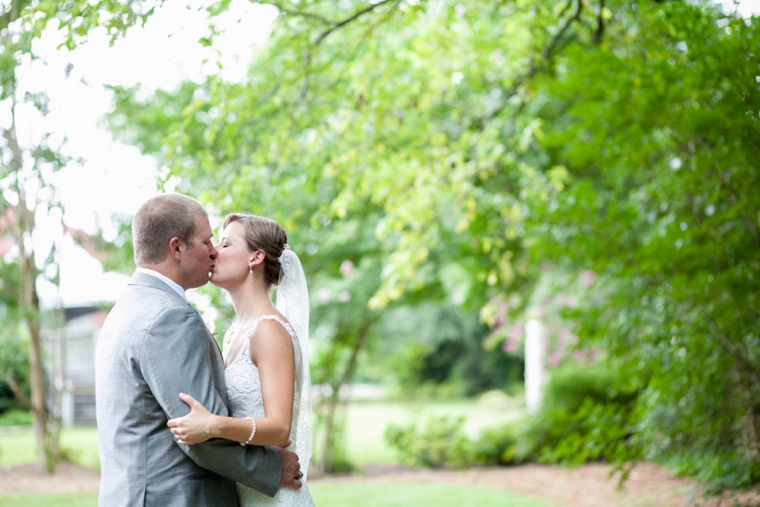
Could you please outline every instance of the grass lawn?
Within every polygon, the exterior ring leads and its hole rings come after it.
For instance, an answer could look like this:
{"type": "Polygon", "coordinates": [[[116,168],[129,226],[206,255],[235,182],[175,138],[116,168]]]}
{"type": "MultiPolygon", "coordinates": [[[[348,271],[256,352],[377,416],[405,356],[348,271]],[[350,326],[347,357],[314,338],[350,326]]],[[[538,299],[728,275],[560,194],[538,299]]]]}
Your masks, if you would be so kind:
{"type": "MultiPolygon", "coordinates": [[[[482,428],[505,423],[521,418],[525,415],[522,400],[516,399],[510,405],[498,407],[488,406],[472,400],[411,402],[375,402],[353,403],[348,405],[345,447],[348,459],[357,466],[393,463],[399,462],[394,449],[388,447],[384,435],[386,427],[390,424],[401,425],[408,425],[413,422],[424,423],[429,416],[437,416],[464,417],[466,422],[464,428],[466,434],[475,437],[482,428]]],[[[318,458],[322,439],[317,432],[314,444],[316,457],[318,458]]]]}
{"type": "MultiPolygon", "coordinates": [[[[464,505],[476,505],[483,507],[556,507],[553,503],[512,494],[506,491],[479,487],[435,484],[412,484],[398,483],[390,485],[386,484],[343,484],[339,486],[323,483],[310,486],[315,504],[334,507],[351,507],[359,505],[366,507],[422,507],[426,506],[447,507],[458,507],[464,505]]],[[[4,507],[28,507],[34,505],[44,505],[48,507],[97,507],[97,494],[93,494],[27,495],[0,495],[0,504],[4,507]]]]}
{"type": "MultiPolygon", "coordinates": [[[[469,435],[475,436],[481,428],[511,421],[524,416],[521,399],[515,399],[511,405],[498,407],[489,406],[472,400],[410,402],[366,402],[348,404],[345,448],[350,461],[357,466],[394,463],[398,461],[395,451],[386,445],[384,433],[388,424],[408,424],[414,421],[424,422],[428,416],[464,416],[466,421],[465,432],[469,435]]],[[[61,436],[62,445],[71,452],[76,462],[99,470],[97,429],[93,427],[64,429],[61,436]]],[[[30,429],[28,433],[12,434],[0,434],[0,467],[35,462],[34,440],[30,429]]],[[[315,455],[318,459],[322,439],[318,433],[314,439],[315,455]]]]}
{"type": "MultiPolygon", "coordinates": [[[[408,424],[414,421],[423,422],[430,415],[465,416],[465,431],[474,437],[481,428],[514,420],[524,415],[523,403],[516,398],[510,405],[497,407],[485,405],[474,400],[413,402],[365,402],[349,404],[346,418],[347,430],[345,446],[349,460],[356,466],[397,463],[395,452],[385,444],[384,432],[388,424],[408,424]]],[[[470,505],[512,507],[553,507],[550,503],[530,498],[517,496],[503,490],[440,484],[348,484],[334,485],[327,481],[310,485],[316,504],[335,507],[361,505],[368,507],[377,506],[451,506],[470,505]]],[[[0,507],[27,507],[31,505],[44,505],[52,507],[81,507],[97,505],[97,493],[61,494],[0,495],[0,507]]],[[[99,469],[97,428],[67,428],[61,435],[62,445],[70,451],[79,464],[99,469]]],[[[34,440],[30,429],[28,433],[0,434],[0,467],[35,462],[34,440]]],[[[317,436],[315,443],[317,450],[321,439],[317,436]]]]}
{"type": "MultiPolygon", "coordinates": [[[[99,469],[97,429],[94,427],[64,429],[61,435],[61,445],[71,452],[73,459],[78,463],[95,469],[99,469]]],[[[0,434],[0,467],[16,465],[35,462],[35,446],[33,433],[29,432],[13,434],[0,434]]]]}
{"type": "Polygon", "coordinates": [[[513,494],[507,491],[482,487],[436,484],[417,484],[396,483],[392,484],[342,484],[338,487],[330,484],[316,484],[310,487],[316,505],[328,505],[333,507],[361,505],[363,507],[415,507],[419,506],[454,507],[469,505],[484,507],[555,507],[555,504],[541,500],[513,494]]]}
{"type": "Polygon", "coordinates": [[[58,507],[97,507],[97,493],[77,493],[75,494],[40,494],[18,495],[0,495],[0,506],[5,507],[26,507],[35,506],[58,507]]]}

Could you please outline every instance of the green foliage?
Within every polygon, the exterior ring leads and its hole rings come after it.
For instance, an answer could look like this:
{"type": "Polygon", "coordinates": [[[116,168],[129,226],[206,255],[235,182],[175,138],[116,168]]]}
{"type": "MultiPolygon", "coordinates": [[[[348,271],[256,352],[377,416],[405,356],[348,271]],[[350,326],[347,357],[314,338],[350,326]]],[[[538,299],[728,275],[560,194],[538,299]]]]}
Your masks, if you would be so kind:
{"type": "Polygon", "coordinates": [[[60,2],[46,0],[35,2],[19,1],[14,2],[16,9],[26,15],[32,20],[33,33],[37,35],[49,25],[56,26],[65,31],[65,41],[61,44],[69,49],[73,49],[79,44],[85,41],[91,30],[97,27],[103,27],[112,41],[125,33],[130,27],[140,24],[144,24],[147,19],[162,2],[149,4],[132,0],[97,0],[93,1],[73,0],[67,0],[60,2]]]}
{"type": "Polygon", "coordinates": [[[24,396],[28,398],[31,393],[29,373],[29,360],[28,341],[24,336],[23,329],[17,321],[5,320],[2,327],[4,336],[0,340],[0,371],[4,373],[0,377],[0,418],[8,411],[14,412],[25,407],[12,391],[8,382],[15,382],[24,396]]]}
{"type": "Polygon", "coordinates": [[[424,426],[413,423],[407,426],[397,425],[389,425],[386,430],[386,441],[397,450],[402,461],[409,465],[433,468],[463,468],[469,465],[473,460],[473,450],[471,442],[465,435],[463,431],[464,418],[438,417],[430,417],[426,421],[424,426]]]}
{"type": "Polygon", "coordinates": [[[570,413],[578,411],[588,398],[601,403],[612,403],[620,405],[629,405],[635,402],[638,394],[636,391],[621,391],[621,379],[616,364],[608,362],[599,362],[592,364],[587,364],[580,362],[569,362],[563,366],[551,372],[550,379],[546,386],[542,406],[544,411],[562,411],[570,413]]]}
{"type": "Polygon", "coordinates": [[[325,469],[330,473],[344,474],[356,471],[356,465],[349,455],[349,451],[346,440],[347,412],[347,406],[341,405],[334,415],[334,419],[332,431],[328,434],[325,428],[321,426],[325,423],[327,416],[323,411],[317,419],[318,423],[315,427],[315,435],[321,435],[320,443],[325,441],[326,444],[315,449],[315,457],[319,459],[325,469]],[[329,452],[325,452],[324,447],[329,447],[329,452]]]}
{"type": "Polygon", "coordinates": [[[394,383],[402,396],[425,396],[458,397],[476,395],[490,389],[504,389],[509,380],[518,381],[522,379],[523,364],[521,359],[506,354],[500,349],[486,350],[482,343],[488,331],[476,315],[453,306],[427,303],[413,306],[403,306],[383,311],[375,326],[377,337],[392,337],[372,341],[367,350],[367,360],[360,369],[366,372],[369,380],[376,382],[394,383]]]}
{"type": "Polygon", "coordinates": [[[758,461],[749,450],[757,447],[758,401],[760,337],[757,333],[758,263],[757,207],[760,172],[752,153],[757,149],[757,137],[746,134],[757,129],[756,114],[760,99],[753,76],[756,62],[744,53],[760,39],[758,22],[722,16],[718,12],[684,3],[641,4],[639,23],[616,26],[631,43],[614,45],[615,37],[594,49],[580,42],[567,49],[551,78],[543,82],[544,101],[539,114],[553,129],[535,143],[555,163],[562,161],[569,175],[564,193],[533,207],[537,224],[534,257],[592,269],[601,275],[574,317],[583,346],[596,345],[616,358],[623,377],[643,387],[637,412],[640,441],[648,458],[661,459],[682,455],[691,463],[690,473],[726,485],[730,480],[713,462],[758,461]],[[690,455],[716,457],[712,459],[690,459],[690,455]]]}
{"type": "Polygon", "coordinates": [[[524,458],[521,448],[521,444],[522,438],[520,426],[514,423],[488,428],[483,430],[479,438],[475,444],[475,461],[488,466],[519,464],[524,458]]]}
{"type": "Polygon", "coordinates": [[[619,468],[642,459],[644,448],[636,430],[638,421],[636,412],[638,392],[621,390],[621,383],[616,370],[602,364],[592,366],[569,363],[553,371],[539,412],[528,423],[522,436],[525,440],[521,458],[573,465],[578,465],[588,462],[601,461],[616,464],[619,468]]]}
{"type": "Polygon", "coordinates": [[[708,492],[718,494],[728,489],[750,488],[760,481],[760,466],[745,454],[741,452],[736,452],[728,455],[722,452],[698,451],[687,450],[678,453],[674,453],[663,461],[675,474],[693,477],[710,485],[708,492]]]}
{"type": "Polygon", "coordinates": [[[67,228],[63,221],[64,212],[55,178],[58,170],[73,161],[64,148],[66,136],[48,131],[46,118],[50,112],[50,101],[43,83],[26,82],[32,77],[28,70],[42,63],[36,43],[45,28],[65,30],[65,42],[61,45],[72,49],[96,27],[102,27],[113,39],[137,22],[145,20],[153,10],[142,2],[114,0],[85,1],[81,0],[49,1],[10,0],[0,5],[0,96],[9,119],[0,127],[0,157],[3,161],[0,171],[0,231],[4,244],[0,267],[0,330],[10,352],[0,354],[0,412],[8,408],[6,387],[11,387],[14,394],[33,410],[39,463],[51,473],[60,458],[58,446],[60,397],[54,382],[46,384],[45,378],[60,378],[59,361],[44,361],[43,338],[44,330],[37,284],[41,278],[55,285],[60,285],[60,245],[67,228]],[[27,368],[20,363],[25,359],[13,340],[21,335],[22,325],[29,349],[27,368]],[[38,220],[46,223],[44,231],[37,227],[38,220]],[[41,232],[44,238],[41,242],[37,238],[41,232]],[[35,133],[29,136],[29,127],[35,133]]]}
{"type": "Polygon", "coordinates": [[[30,426],[32,423],[32,414],[28,410],[10,409],[0,414],[0,426],[30,426]]]}
{"type": "MultiPolygon", "coordinates": [[[[405,307],[409,316],[423,303],[479,311],[489,326],[504,329],[535,306],[547,273],[563,273],[565,287],[551,287],[572,299],[558,313],[583,350],[598,348],[615,364],[615,393],[581,377],[566,383],[570,401],[559,401],[536,440],[552,459],[674,459],[683,455],[688,472],[720,484],[742,484],[756,476],[735,474],[709,463],[747,463],[746,470],[756,469],[760,434],[760,314],[757,309],[760,295],[760,172],[757,165],[760,94],[756,80],[760,22],[726,15],[709,3],[640,1],[401,2],[309,1],[278,3],[281,15],[243,83],[227,83],[217,76],[141,101],[136,90],[117,90],[116,130],[161,157],[164,178],[221,212],[250,209],[283,222],[304,262],[314,294],[315,380],[337,386],[362,370],[351,366],[382,347],[378,341],[409,340],[409,334],[385,335],[384,315],[405,307]],[[595,273],[594,283],[579,292],[576,273],[595,273]],[[347,275],[340,268],[346,260],[356,268],[347,275]]],[[[450,351],[472,350],[462,332],[448,345],[416,337],[402,353],[413,360],[403,379],[461,377],[461,363],[446,372],[450,351]]],[[[485,341],[492,351],[508,333],[495,332],[485,341]]],[[[228,6],[222,1],[209,9],[215,14],[228,6]]]]}
{"type": "Polygon", "coordinates": [[[576,413],[564,420],[562,416],[567,414],[553,414],[556,418],[553,422],[558,425],[565,424],[570,433],[560,434],[560,440],[552,446],[544,448],[542,459],[548,462],[559,462],[572,465],[577,465],[589,462],[601,461],[618,465],[629,464],[633,465],[643,454],[631,421],[630,407],[613,404],[604,404],[587,397],[576,413]]]}

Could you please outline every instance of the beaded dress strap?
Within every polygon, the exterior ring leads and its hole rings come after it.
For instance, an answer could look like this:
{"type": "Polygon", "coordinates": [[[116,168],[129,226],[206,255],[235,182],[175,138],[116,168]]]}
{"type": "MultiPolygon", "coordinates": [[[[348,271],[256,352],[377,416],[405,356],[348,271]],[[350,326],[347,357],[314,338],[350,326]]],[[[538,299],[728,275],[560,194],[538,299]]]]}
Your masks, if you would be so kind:
{"type": "MultiPolygon", "coordinates": [[[[288,332],[292,339],[295,337],[295,333],[291,325],[283,320],[276,314],[271,314],[267,315],[263,315],[256,319],[249,327],[245,337],[244,342],[234,359],[226,364],[228,366],[235,362],[243,354],[248,354],[250,343],[250,336],[255,328],[261,320],[273,320],[282,325],[284,329],[288,332]]],[[[231,335],[236,323],[233,323],[227,331],[224,340],[225,350],[231,343],[231,335]]]]}

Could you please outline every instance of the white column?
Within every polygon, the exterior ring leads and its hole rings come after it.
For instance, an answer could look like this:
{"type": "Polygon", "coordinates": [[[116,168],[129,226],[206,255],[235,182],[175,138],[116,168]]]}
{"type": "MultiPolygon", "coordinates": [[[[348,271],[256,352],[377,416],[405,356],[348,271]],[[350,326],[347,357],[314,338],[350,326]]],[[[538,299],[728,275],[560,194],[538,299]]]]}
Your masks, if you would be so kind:
{"type": "Polygon", "coordinates": [[[536,413],[540,405],[543,395],[543,389],[547,379],[545,364],[547,332],[546,327],[541,321],[536,318],[531,318],[527,323],[525,328],[526,332],[525,349],[525,381],[526,403],[527,411],[532,414],[536,413]]]}
{"type": "Polygon", "coordinates": [[[74,426],[74,399],[73,395],[70,390],[66,389],[61,394],[61,420],[63,427],[69,428],[74,426]]]}

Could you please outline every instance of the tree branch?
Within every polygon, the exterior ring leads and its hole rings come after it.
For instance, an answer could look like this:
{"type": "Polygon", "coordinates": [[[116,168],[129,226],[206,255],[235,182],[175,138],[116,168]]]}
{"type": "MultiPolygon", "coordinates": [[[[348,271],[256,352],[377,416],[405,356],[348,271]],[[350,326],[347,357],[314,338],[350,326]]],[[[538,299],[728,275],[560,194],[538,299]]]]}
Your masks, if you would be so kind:
{"type": "MultiPolygon", "coordinates": [[[[750,233],[758,243],[760,246],[760,234],[758,231],[757,227],[742,205],[739,211],[741,217],[750,233]]],[[[741,200],[737,192],[726,175],[718,169],[716,172],[723,185],[729,192],[735,204],[740,204],[741,200]]]]}
{"type": "Polygon", "coordinates": [[[595,34],[594,40],[597,45],[601,43],[603,37],[604,31],[604,20],[603,13],[605,6],[605,0],[600,0],[599,8],[599,12],[597,18],[597,28],[595,34]]]}
{"type": "Polygon", "coordinates": [[[340,381],[339,386],[346,385],[350,381],[356,366],[358,355],[368,335],[368,333],[375,319],[366,317],[358,334],[358,337],[354,345],[349,362],[340,381]]]}
{"type": "Polygon", "coordinates": [[[723,344],[725,349],[743,366],[754,380],[757,385],[760,386],[760,374],[758,374],[758,369],[748,361],[746,351],[739,350],[739,346],[731,341],[722,331],[708,314],[706,317],[712,331],[720,340],[723,344]]]}
{"type": "MultiPolygon", "coordinates": [[[[17,141],[14,133],[9,129],[3,129],[3,135],[7,142],[12,154],[12,162],[11,167],[12,171],[16,172],[20,171],[22,166],[21,153],[21,149],[17,141]]],[[[11,129],[15,129],[15,122],[11,127],[11,129]]]]}
{"type": "MultiPolygon", "coordinates": [[[[515,95],[518,89],[526,80],[535,76],[542,68],[545,61],[549,58],[560,42],[571,25],[579,20],[583,9],[583,0],[576,0],[576,11],[568,18],[560,29],[554,36],[538,57],[531,60],[528,70],[523,74],[517,76],[510,87],[506,91],[505,97],[499,105],[489,113],[473,122],[473,126],[482,125],[499,115],[508,104],[510,99],[515,95]]],[[[561,15],[568,11],[574,0],[570,0],[562,10],[561,15]]]]}
{"type": "Polygon", "coordinates": [[[9,376],[3,377],[4,383],[7,383],[13,393],[20,402],[28,408],[33,411],[35,410],[31,400],[23,394],[16,380],[9,376]]]}
{"type": "Polygon", "coordinates": [[[305,58],[305,65],[304,78],[297,98],[295,103],[300,103],[304,101],[309,88],[311,72],[312,51],[310,47],[307,51],[305,58]]]}
{"type": "Polygon", "coordinates": [[[275,7],[282,13],[292,16],[297,16],[305,18],[314,20],[326,25],[333,25],[334,23],[326,18],[315,14],[303,11],[294,10],[285,8],[280,3],[274,2],[267,2],[271,5],[275,7]]]}
{"type": "MultiPolygon", "coordinates": [[[[741,199],[738,193],[731,183],[727,175],[714,163],[713,168],[722,185],[730,194],[734,204],[741,204],[741,199]]],[[[752,219],[743,206],[739,208],[739,213],[745,226],[760,246],[760,233],[757,226],[752,219]]],[[[696,143],[708,150],[713,151],[712,145],[700,136],[695,136],[696,143]]],[[[684,147],[687,152],[694,157],[694,150],[690,148],[686,143],[680,142],[679,144],[684,147]]]]}
{"type": "MultiPolygon", "coordinates": [[[[391,2],[396,2],[389,10],[389,13],[399,6],[402,0],[383,0],[379,2],[359,11],[342,21],[338,22],[328,22],[331,26],[316,39],[312,46],[317,46],[331,33],[364,15],[374,10],[381,5],[391,2]]],[[[313,52],[310,47],[306,52],[305,61],[305,69],[303,81],[297,98],[295,102],[299,103],[304,101],[309,88],[311,71],[311,65],[313,56],[313,52]]]]}
{"type": "Polygon", "coordinates": [[[568,0],[568,1],[563,7],[560,11],[558,15],[558,18],[562,19],[567,12],[572,6],[573,2],[573,0],[568,0]]]}
{"type": "Polygon", "coordinates": [[[314,45],[318,45],[328,36],[333,32],[342,27],[357,19],[363,15],[370,12],[383,5],[397,0],[382,0],[365,8],[355,13],[342,21],[333,23],[331,27],[324,32],[315,40],[314,45]]]}
{"type": "Polygon", "coordinates": [[[532,64],[529,76],[532,77],[540,70],[540,64],[544,60],[548,59],[551,54],[562,39],[566,31],[570,28],[571,24],[578,21],[582,13],[584,1],[582,0],[577,0],[575,11],[572,16],[567,19],[565,23],[559,31],[552,39],[549,44],[544,50],[541,55],[541,57],[538,61],[534,60],[532,64]]]}
{"type": "MultiPolygon", "coordinates": [[[[376,317],[368,317],[364,316],[357,338],[352,347],[351,356],[344,372],[337,384],[331,383],[332,391],[327,402],[327,413],[325,417],[325,434],[324,451],[320,466],[323,472],[327,469],[328,459],[332,451],[331,444],[334,437],[333,430],[336,408],[340,400],[340,390],[341,386],[348,384],[354,372],[358,356],[370,329],[376,317]]],[[[331,359],[335,359],[334,353],[331,359]]]]}

